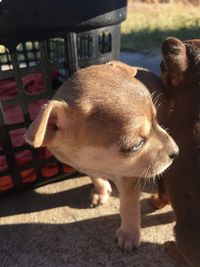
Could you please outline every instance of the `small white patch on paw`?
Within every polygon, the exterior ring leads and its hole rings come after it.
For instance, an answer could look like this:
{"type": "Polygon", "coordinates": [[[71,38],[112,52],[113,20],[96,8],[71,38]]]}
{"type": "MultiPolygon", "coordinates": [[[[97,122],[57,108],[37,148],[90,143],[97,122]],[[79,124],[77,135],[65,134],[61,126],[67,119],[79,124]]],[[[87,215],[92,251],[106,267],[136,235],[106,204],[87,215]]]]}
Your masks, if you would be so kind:
{"type": "Polygon", "coordinates": [[[110,193],[111,192],[106,191],[99,193],[95,188],[93,189],[92,190],[90,195],[91,207],[93,207],[105,204],[108,200],[110,193]]]}
{"type": "Polygon", "coordinates": [[[107,192],[105,192],[101,194],[100,194],[97,192],[96,191],[94,188],[91,192],[90,201],[91,199],[91,207],[94,207],[105,204],[108,201],[109,195],[107,192]]]}

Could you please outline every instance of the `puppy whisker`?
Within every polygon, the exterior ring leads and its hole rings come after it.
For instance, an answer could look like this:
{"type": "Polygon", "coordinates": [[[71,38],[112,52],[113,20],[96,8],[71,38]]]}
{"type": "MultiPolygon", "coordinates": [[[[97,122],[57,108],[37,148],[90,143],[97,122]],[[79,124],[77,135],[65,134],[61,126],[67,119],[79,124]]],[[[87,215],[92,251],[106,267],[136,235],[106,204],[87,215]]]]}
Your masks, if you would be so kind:
{"type": "Polygon", "coordinates": [[[158,106],[157,104],[158,104],[159,97],[160,98],[163,93],[161,93],[156,96],[155,97],[156,92],[153,92],[151,95],[154,106],[157,108],[160,106],[160,102],[158,106]]]}
{"type": "Polygon", "coordinates": [[[136,186],[140,186],[141,179],[145,177],[146,175],[146,173],[148,168],[147,166],[147,170],[146,168],[138,178],[136,185],[136,186]]]}
{"type": "Polygon", "coordinates": [[[144,170],[142,174],[139,176],[137,180],[136,185],[137,188],[140,187],[140,183],[142,178],[144,177],[146,170],[144,170]]]}
{"type": "Polygon", "coordinates": [[[143,179],[142,187],[141,190],[143,190],[148,182],[149,182],[149,178],[148,180],[149,176],[149,172],[151,167],[151,163],[149,164],[148,165],[144,172],[142,177],[143,179]]]}
{"type": "MultiPolygon", "coordinates": [[[[140,215],[138,201],[140,180],[143,180],[143,187],[151,181],[150,176],[153,170],[164,169],[173,162],[168,155],[173,155],[178,148],[172,138],[160,128],[155,116],[153,102],[157,105],[160,96],[156,88],[150,97],[148,86],[142,83],[143,79],[133,78],[137,72],[136,68],[117,61],[113,61],[108,64],[95,65],[79,70],[58,89],[54,97],[39,113],[37,117],[30,126],[26,134],[26,141],[36,148],[45,147],[62,163],[69,165],[90,176],[95,187],[92,191],[90,196],[92,207],[106,203],[112,190],[107,178],[109,177],[117,186],[120,198],[121,227],[117,231],[118,245],[123,249],[132,250],[140,245],[140,228],[139,219],[140,215]],[[127,208],[127,204],[134,208],[134,214],[131,209],[127,208]],[[147,138],[149,143],[143,148],[147,138]],[[131,222],[134,221],[134,228],[131,222]],[[119,150],[119,142],[121,147],[119,150]]],[[[152,79],[159,80],[153,73],[152,79]]]]}

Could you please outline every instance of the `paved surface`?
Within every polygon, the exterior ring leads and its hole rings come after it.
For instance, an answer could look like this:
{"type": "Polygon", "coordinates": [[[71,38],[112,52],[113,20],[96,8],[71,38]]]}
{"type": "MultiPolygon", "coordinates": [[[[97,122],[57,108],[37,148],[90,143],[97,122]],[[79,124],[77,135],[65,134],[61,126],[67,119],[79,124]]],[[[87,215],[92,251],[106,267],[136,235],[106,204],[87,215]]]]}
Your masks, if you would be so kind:
{"type": "MultiPolygon", "coordinates": [[[[141,196],[142,227],[141,231],[142,239],[141,247],[136,251],[131,253],[123,253],[117,248],[114,240],[115,232],[120,223],[119,212],[119,199],[116,195],[111,197],[108,203],[103,206],[91,209],[88,205],[88,198],[91,187],[90,181],[88,177],[82,177],[51,184],[32,191],[27,191],[22,193],[3,197],[0,202],[0,266],[11,267],[41,266],[56,267],[94,267],[99,266],[112,267],[182,267],[177,264],[165,254],[163,244],[166,241],[174,239],[173,234],[174,216],[170,205],[159,211],[155,211],[151,206],[149,202],[150,195],[153,188],[151,183],[147,186],[143,188],[141,196]]],[[[158,73],[160,60],[158,55],[153,55],[149,56],[121,53],[121,59],[130,64],[149,68],[158,73]]]]}
{"type": "Polygon", "coordinates": [[[120,60],[128,64],[141,67],[147,68],[157,74],[161,73],[160,72],[160,65],[161,59],[161,55],[158,51],[151,54],[147,54],[131,53],[121,52],[120,55],[120,60]]]}
{"type": "MultiPolygon", "coordinates": [[[[143,192],[141,196],[142,224],[142,243],[140,248],[136,252],[128,253],[121,252],[116,246],[114,238],[116,230],[120,223],[118,210],[119,206],[119,199],[116,195],[111,197],[108,203],[103,206],[91,209],[88,205],[88,198],[91,187],[90,181],[88,177],[81,177],[44,186],[33,191],[28,191],[15,195],[3,197],[0,203],[0,239],[1,243],[0,248],[0,266],[12,267],[39,266],[57,267],[61,266],[80,267],[110,266],[123,267],[181,267],[181,265],[176,264],[164,253],[163,243],[168,240],[173,240],[172,228],[174,224],[174,216],[169,205],[160,211],[155,211],[151,206],[149,202],[150,191],[148,187],[143,187],[143,192]]],[[[148,186],[152,189],[152,184],[148,186]]]]}

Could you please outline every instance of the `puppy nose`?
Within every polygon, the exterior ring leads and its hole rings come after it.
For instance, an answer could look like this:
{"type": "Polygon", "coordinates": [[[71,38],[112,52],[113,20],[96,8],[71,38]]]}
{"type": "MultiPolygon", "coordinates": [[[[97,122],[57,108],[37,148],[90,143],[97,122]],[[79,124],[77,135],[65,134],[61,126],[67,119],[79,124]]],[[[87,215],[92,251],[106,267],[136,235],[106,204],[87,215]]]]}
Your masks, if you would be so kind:
{"type": "Polygon", "coordinates": [[[173,153],[169,155],[170,159],[172,159],[172,160],[176,158],[179,154],[179,149],[177,148],[173,153]]]}

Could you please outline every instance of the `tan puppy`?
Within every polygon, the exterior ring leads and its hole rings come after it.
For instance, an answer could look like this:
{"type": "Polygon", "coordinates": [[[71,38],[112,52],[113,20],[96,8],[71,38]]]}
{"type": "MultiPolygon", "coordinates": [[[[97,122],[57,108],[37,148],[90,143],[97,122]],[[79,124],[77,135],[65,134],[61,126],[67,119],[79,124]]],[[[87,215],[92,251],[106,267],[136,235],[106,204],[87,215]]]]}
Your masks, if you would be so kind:
{"type": "MultiPolygon", "coordinates": [[[[177,143],[180,149],[180,155],[170,169],[164,173],[164,177],[169,198],[175,212],[176,218],[175,234],[176,240],[176,245],[180,254],[189,266],[196,267],[200,267],[200,149],[200,96],[200,39],[192,40],[183,42],[176,38],[169,38],[164,41],[162,48],[163,57],[161,78],[166,89],[166,96],[170,105],[170,112],[165,124],[169,129],[170,133],[177,143]]],[[[167,243],[167,249],[174,255],[175,249],[172,243],[167,243]]],[[[160,195],[162,200],[164,191],[160,195]]]]}
{"type": "Polygon", "coordinates": [[[26,140],[35,147],[45,146],[62,162],[70,165],[91,177],[95,187],[92,193],[91,200],[93,205],[101,204],[106,202],[112,190],[107,178],[111,179],[116,185],[120,194],[120,205],[121,225],[117,232],[118,246],[125,250],[130,251],[140,245],[140,218],[138,177],[151,177],[164,171],[172,162],[178,153],[178,148],[173,140],[158,124],[156,118],[156,111],[149,92],[141,82],[135,78],[136,69],[119,62],[110,62],[109,64],[92,66],[81,70],[63,84],[54,97],[40,112],[27,131],[26,140]]]}

